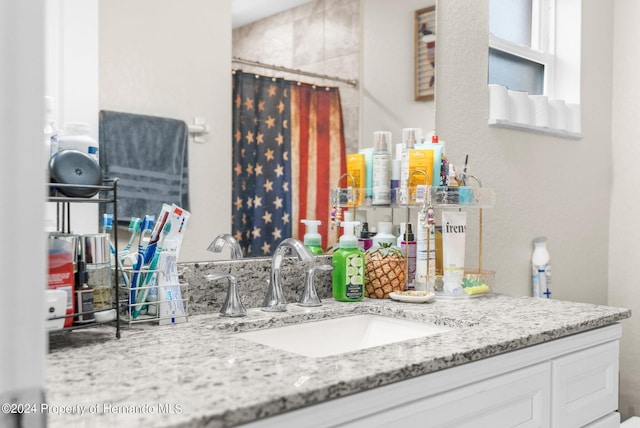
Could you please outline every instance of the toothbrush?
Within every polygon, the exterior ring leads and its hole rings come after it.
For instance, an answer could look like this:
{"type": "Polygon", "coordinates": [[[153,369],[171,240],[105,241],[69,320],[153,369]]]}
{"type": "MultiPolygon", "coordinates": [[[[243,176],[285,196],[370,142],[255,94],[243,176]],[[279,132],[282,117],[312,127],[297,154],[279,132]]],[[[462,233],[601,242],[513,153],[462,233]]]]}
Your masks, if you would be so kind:
{"type": "Polygon", "coordinates": [[[131,234],[128,242],[125,247],[120,253],[122,254],[121,258],[124,260],[131,247],[136,236],[140,230],[141,224],[141,219],[136,217],[132,217],[130,221],[128,228],[128,230],[131,234]]]}
{"type": "Polygon", "coordinates": [[[101,223],[102,229],[102,233],[108,233],[106,232],[112,230],[113,224],[113,214],[105,213],[104,213],[102,217],[102,225],[101,223]]]}
{"type": "MultiPolygon", "coordinates": [[[[163,233],[165,225],[169,217],[169,205],[164,204],[160,215],[162,219],[155,224],[148,244],[145,249],[143,262],[143,266],[148,265],[151,263],[157,250],[157,244],[160,238],[161,233],[163,233]]],[[[156,294],[154,290],[149,290],[148,288],[141,291],[146,294],[145,298],[149,298],[156,294]]],[[[147,304],[143,302],[142,309],[139,305],[136,308],[138,312],[147,308],[147,304]]],[[[153,276],[155,273],[147,273],[147,276],[153,276]]]]}
{"type": "Polygon", "coordinates": [[[155,215],[145,215],[140,226],[140,229],[138,243],[138,250],[136,262],[134,265],[133,276],[131,281],[130,304],[135,303],[136,291],[135,289],[139,280],[141,270],[144,264],[144,239],[145,233],[151,232],[155,218],[155,215]]]}
{"type": "MultiPolygon", "coordinates": [[[[111,254],[114,254],[114,257],[121,275],[121,277],[126,288],[130,287],[129,286],[129,281],[127,276],[124,272],[124,267],[120,258],[115,255],[115,249],[110,239],[109,241],[111,254]]],[[[113,226],[113,214],[104,213],[102,219],[102,232],[106,234],[108,231],[112,230],[113,226]]]]}
{"type": "Polygon", "coordinates": [[[171,229],[171,223],[167,222],[162,230],[161,236],[158,240],[156,250],[149,266],[149,272],[146,276],[143,285],[138,293],[135,308],[133,314],[133,318],[136,319],[144,306],[149,290],[149,285],[156,273],[154,272],[157,268],[158,263],[162,252],[162,246],[164,245],[164,241],[171,229]]]}
{"type": "Polygon", "coordinates": [[[163,210],[161,221],[156,223],[148,244],[145,250],[144,259],[144,264],[149,264],[153,258],[156,251],[157,242],[159,241],[161,233],[164,233],[164,228],[166,223],[169,216],[169,210],[163,210]]]}

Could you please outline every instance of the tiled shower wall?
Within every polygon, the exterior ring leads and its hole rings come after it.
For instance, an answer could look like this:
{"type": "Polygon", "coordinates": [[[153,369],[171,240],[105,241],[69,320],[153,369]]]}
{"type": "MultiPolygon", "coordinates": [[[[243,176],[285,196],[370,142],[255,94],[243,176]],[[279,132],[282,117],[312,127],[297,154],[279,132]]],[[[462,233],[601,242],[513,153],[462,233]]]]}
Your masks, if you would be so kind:
{"type": "MultiPolygon", "coordinates": [[[[359,0],[315,0],[305,4],[233,30],[232,56],[253,61],[349,79],[357,80],[359,75],[360,29],[359,0]]],[[[347,84],[330,80],[325,80],[234,63],[234,68],[267,76],[274,76],[321,85],[336,86],[340,88],[347,153],[357,152],[359,145],[359,98],[358,89],[347,84]]]]}

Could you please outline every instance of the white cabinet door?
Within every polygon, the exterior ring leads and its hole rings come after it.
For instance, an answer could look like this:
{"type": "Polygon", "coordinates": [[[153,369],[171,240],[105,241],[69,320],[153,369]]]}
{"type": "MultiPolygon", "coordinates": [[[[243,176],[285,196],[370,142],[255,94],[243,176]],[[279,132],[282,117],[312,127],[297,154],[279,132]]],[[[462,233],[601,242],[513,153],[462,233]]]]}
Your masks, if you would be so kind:
{"type": "Polygon", "coordinates": [[[501,428],[513,427],[528,428],[550,426],[550,412],[549,405],[551,398],[550,363],[543,363],[478,382],[434,396],[411,402],[343,425],[350,428],[361,427],[422,427],[437,428],[441,427],[474,428],[482,427],[501,428]]]}
{"type": "Polygon", "coordinates": [[[552,360],[552,379],[554,393],[552,401],[553,428],[562,428],[581,427],[617,409],[618,397],[619,341],[613,341],[552,360]]]}

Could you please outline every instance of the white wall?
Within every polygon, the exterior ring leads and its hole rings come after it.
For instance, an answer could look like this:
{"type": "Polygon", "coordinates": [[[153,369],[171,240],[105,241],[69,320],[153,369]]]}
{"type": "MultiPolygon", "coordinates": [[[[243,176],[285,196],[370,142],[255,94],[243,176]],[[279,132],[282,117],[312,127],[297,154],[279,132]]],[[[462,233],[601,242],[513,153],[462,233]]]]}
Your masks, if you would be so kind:
{"type": "Polygon", "coordinates": [[[494,209],[484,210],[484,262],[486,267],[496,271],[497,291],[515,295],[530,295],[530,261],[533,237],[543,235],[548,237],[553,269],[553,298],[605,304],[607,300],[608,212],[611,170],[610,161],[611,155],[610,140],[611,66],[610,6],[604,1],[593,1],[584,4],[582,52],[583,69],[582,80],[584,90],[582,94],[583,124],[583,138],[578,141],[511,130],[488,127],[487,66],[488,32],[488,0],[463,0],[454,2],[438,2],[439,26],[437,47],[437,125],[441,138],[447,141],[447,154],[454,163],[461,163],[468,153],[472,172],[482,180],[484,186],[496,189],[497,202],[494,209]]]}
{"type": "MultiPolygon", "coordinates": [[[[195,116],[204,118],[211,128],[204,144],[189,142],[189,153],[191,217],[181,253],[181,261],[201,261],[216,258],[206,249],[217,233],[229,233],[231,218],[231,102],[231,1],[186,0],[178,2],[167,0],[141,0],[133,2],[125,0],[100,1],[100,91],[99,108],[103,109],[176,118],[192,123],[195,116]]],[[[228,259],[228,252],[219,255],[228,259]]]]}
{"type": "MultiPolygon", "coordinates": [[[[0,263],[2,297],[0,301],[0,397],[0,403],[41,403],[44,391],[44,373],[46,345],[43,292],[46,282],[46,242],[42,227],[44,216],[45,178],[43,141],[44,105],[44,1],[0,2],[0,25],[3,35],[0,39],[0,125],[3,139],[3,153],[0,159],[0,198],[3,208],[0,212],[0,220],[4,226],[0,246],[2,255],[0,263]]],[[[42,415],[25,415],[21,422],[15,414],[0,412],[0,426],[10,428],[21,426],[45,427],[42,415]]]]}
{"type": "MultiPolygon", "coordinates": [[[[441,25],[438,35],[438,128],[442,137],[452,143],[446,147],[454,161],[469,152],[474,171],[486,185],[496,189],[497,204],[494,210],[486,210],[484,243],[486,264],[496,270],[497,290],[514,295],[530,294],[529,265],[532,238],[538,235],[547,235],[552,258],[554,298],[626,307],[637,313],[640,308],[640,296],[636,283],[640,236],[637,226],[638,180],[635,176],[635,161],[640,155],[637,143],[639,105],[636,73],[639,63],[636,53],[640,33],[635,22],[640,13],[640,5],[633,0],[616,1],[598,0],[582,3],[582,56],[581,93],[583,138],[576,141],[487,127],[486,69],[487,1],[468,0],[452,2],[439,2],[439,19],[447,24],[446,32],[441,25]]],[[[637,362],[640,356],[640,323],[636,315],[623,323],[620,380],[620,409],[623,419],[640,412],[640,374],[637,362]]]]}
{"type": "Polygon", "coordinates": [[[414,102],[414,27],[413,23],[415,10],[435,5],[435,0],[415,0],[396,2],[385,0],[363,0],[362,27],[363,40],[362,65],[362,79],[361,132],[360,141],[361,147],[373,147],[373,131],[391,131],[393,144],[402,143],[402,129],[412,127],[422,128],[426,136],[434,129],[433,101],[414,102]]]}
{"type": "Polygon", "coordinates": [[[613,47],[613,92],[612,115],[613,120],[612,139],[613,161],[611,203],[611,219],[609,227],[609,304],[629,308],[634,312],[632,318],[623,322],[623,334],[621,352],[621,372],[620,381],[621,397],[620,408],[623,416],[640,415],[640,375],[639,371],[640,351],[640,292],[638,290],[638,271],[640,251],[640,230],[637,226],[640,206],[638,187],[640,181],[637,176],[637,161],[640,157],[640,148],[638,144],[640,107],[638,100],[640,93],[637,82],[637,71],[640,66],[640,57],[636,54],[640,37],[640,29],[637,24],[637,19],[640,15],[640,3],[635,0],[616,0],[614,8],[613,47]]]}
{"type": "MultiPolygon", "coordinates": [[[[45,94],[54,98],[54,120],[57,127],[62,131],[65,123],[74,122],[81,122],[89,125],[91,137],[98,141],[98,0],[50,0],[45,3],[46,15],[45,57],[46,61],[45,94]]],[[[98,204],[75,204],[71,208],[71,232],[78,234],[97,233],[98,204]]],[[[56,220],[56,204],[50,202],[46,207],[46,230],[55,230],[56,220]]]]}

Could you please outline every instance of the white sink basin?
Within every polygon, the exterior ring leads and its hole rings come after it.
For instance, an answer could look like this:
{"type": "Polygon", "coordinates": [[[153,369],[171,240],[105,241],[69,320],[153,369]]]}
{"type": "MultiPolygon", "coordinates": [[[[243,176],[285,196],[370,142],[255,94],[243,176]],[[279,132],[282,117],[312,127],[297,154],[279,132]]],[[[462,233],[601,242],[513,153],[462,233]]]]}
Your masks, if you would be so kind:
{"type": "Polygon", "coordinates": [[[409,320],[388,317],[376,315],[355,315],[350,316],[305,323],[238,333],[235,336],[243,339],[312,358],[323,357],[384,345],[411,339],[433,335],[452,330],[451,328],[409,320]]]}

